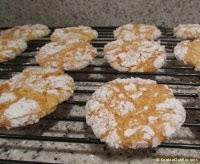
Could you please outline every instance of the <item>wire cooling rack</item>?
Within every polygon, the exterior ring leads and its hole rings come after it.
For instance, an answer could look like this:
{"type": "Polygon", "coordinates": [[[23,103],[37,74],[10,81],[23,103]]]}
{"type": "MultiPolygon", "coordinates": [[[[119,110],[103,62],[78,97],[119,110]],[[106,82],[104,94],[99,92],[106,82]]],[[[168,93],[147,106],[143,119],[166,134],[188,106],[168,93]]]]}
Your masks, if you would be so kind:
{"type": "MultiPolygon", "coordinates": [[[[173,30],[170,28],[159,27],[163,35],[157,40],[160,40],[161,44],[165,46],[167,53],[167,62],[163,68],[154,73],[135,73],[119,72],[113,69],[104,61],[102,52],[105,44],[110,41],[114,40],[113,35],[113,30],[117,27],[95,27],[93,28],[99,32],[99,38],[90,43],[98,49],[98,54],[93,63],[86,68],[78,71],[64,71],[73,77],[78,87],[75,91],[73,97],[59,106],[60,109],[63,106],[71,106],[84,108],[87,98],[97,89],[93,86],[99,86],[113,79],[127,77],[137,77],[155,80],[160,84],[166,84],[173,90],[175,97],[181,100],[187,112],[187,117],[186,121],[183,125],[183,127],[189,127],[199,132],[200,126],[200,119],[196,118],[196,117],[200,111],[200,107],[198,101],[198,96],[195,88],[200,85],[200,73],[196,71],[190,65],[185,65],[181,62],[177,61],[173,54],[174,46],[182,40],[173,37],[173,30]],[[86,97],[85,101],[76,97],[86,97]]],[[[37,40],[28,42],[28,49],[23,54],[12,60],[0,64],[0,80],[2,81],[8,79],[18,72],[20,72],[26,67],[38,66],[34,58],[37,48],[41,47],[50,41],[49,36],[37,40]]],[[[6,131],[0,129],[0,139],[8,139],[8,143],[11,140],[25,140],[42,141],[79,143],[92,144],[104,144],[94,137],[79,137],[51,136],[28,134],[21,134],[16,130],[10,130],[6,131]]],[[[55,115],[54,113],[41,119],[43,120],[52,121],[81,122],[85,122],[85,116],[61,115],[55,115]]],[[[196,149],[200,149],[200,144],[188,143],[181,143],[167,142],[162,144],[158,147],[167,148],[196,149]]],[[[0,163],[34,163],[31,161],[21,161],[4,159],[0,159],[0,163]]],[[[55,28],[51,28],[52,32],[55,28]]]]}

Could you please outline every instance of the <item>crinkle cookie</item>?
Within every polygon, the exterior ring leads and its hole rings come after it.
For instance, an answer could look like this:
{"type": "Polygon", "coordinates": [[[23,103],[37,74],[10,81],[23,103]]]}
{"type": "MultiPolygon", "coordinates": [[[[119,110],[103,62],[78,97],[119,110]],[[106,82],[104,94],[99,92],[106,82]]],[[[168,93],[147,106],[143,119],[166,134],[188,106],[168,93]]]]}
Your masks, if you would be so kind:
{"type": "Polygon", "coordinates": [[[97,89],[89,100],[86,105],[86,122],[92,129],[97,138],[106,143],[111,147],[116,148],[134,148],[132,149],[140,148],[155,147],[167,139],[179,129],[185,120],[186,116],[185,110],[180,101],[175,99],[171,90],[165,85],[158,85],[155,81],[136,78],[129,78],[125,79],[117,79],[109,82],[97,89]]]}
{"type": "Polygon", "coordinates": [[[200,25],[198,24],[182,24],[178,25],[178,26],[174,28],[174,34],[177,38],[188,39],[200,39],[200,25]]]}
{"type": "Polygon", "coordinates": [[[74,41],[56,42],[52,42],[45,45],[40,49],[36,56],[36,59],[38,63],[42,66],[47,67],[51,67],[58,68],[64,70],[78,70],[83,68],[89,65],[96,56],[97,52],[97,50],[90,44],[86,42],[77,40],[72,40],[74,41]]]}
{"type": "Polygon", "coordinates": [[[200,71],[200,40],[198,39],[199,40],[189,41],[183,41],[177,44],[177,45],[174,49],[174,53],[177,59],[184,62],[185,64],[189,64],[195,67],[195,71],[196,70],[200,71]]]}
{"type": "Polygon", "coordinates": [[[0,62],[4,62],[14,58],[18,55],[22,53],[27,47],[27,43],[24,40],[20,39],[11,40],[7,39],[0,39],[0,62]]]}
{"type": "Polygon", "coordinates": [[[139,39],[152,40],[156,39],[161,36],[161,31],[156,27],[152,25],[138,24],[127,24],[119,27],[114,31],[114,37],[117,39],[132,40],[139,39]]]}
{"type": "Polygon", "coordinates": [[[160,68],[164,65],[166,56],[166,54],[164,46],[161,46],[159,41],[155,42],[156,41],[139,40],[141,41],[135,40],[124,40],[121,39],[107,43],[104,47],[104,52],[105,56],[104,57],[113,68],[119,71],[136,72],[153,72],[160,68]]]}
{"type": "Polygon", "coordinates": [[[72,78],[68,75],[59,70],[51,68],[44,68],[36,67],[27,69],[20,73],[14,76],[10,79],[0,84],[0,127],[4,127],[9,128],[24,126],[26,125],[35,123],[39,121],[39,119],[53,112],[56,108],[58,104],[66,100],[72,95],[75,88],[75,84],[72,78]]]}
{"type": "Polygon", "coordinates": [[[32,40],[36,40],[40,38],[49,34],[50,33],[50,29],[46,26],[41,24],[27,24],[29,25],[18,26],[2,31],[1,34],[0,38],[13,39],[18,38],[23,39],[27,41],[32,40]]]}
{"type": "Polygon", "coordinates": [[[52,34],[51,37],[51,41],[66,40],[82,40],[87,42],[95,39],[99,36],[98,35],[97,31],[96,31],[89,27],[85,26],[80,26],[76,27],[72,27],[56,29],[52,34]]]}

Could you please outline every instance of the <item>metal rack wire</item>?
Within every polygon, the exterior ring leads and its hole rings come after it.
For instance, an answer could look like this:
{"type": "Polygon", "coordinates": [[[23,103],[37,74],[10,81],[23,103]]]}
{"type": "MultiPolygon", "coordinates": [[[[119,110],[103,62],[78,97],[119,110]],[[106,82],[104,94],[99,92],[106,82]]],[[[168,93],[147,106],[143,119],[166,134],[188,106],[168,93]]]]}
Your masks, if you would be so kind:
{"type": "MultiPolygon", "coordinates": [[[[75,90],[75,94],[79,94],[86,95],[94,93],[94,89],[90,88],[90,83],[104,83],[108,81],[112,80],[118,77],[130,77],[132,76],[137,77],[148,78],[156,81],[160,84],[165,84],[174,89],[174,95],[178,98],[190,99],[190,101],[184,105],[187,111],[200,112],[200,107],[197,102],[198,95],[195,91],[195,87],[200,86],[200,81],[199,83],[200,76],[199,72],[194,71],[193,67],[189,66],[177,61],[173,55],[174,46],[182,40],[176,39],[173,35],[172,29],[160,27],[161,32],[162,30],[162,35],[159,39],[162,45],[165,45],[166,50],[168,54],[167,58],[167,62],[165,66],[161,69],[154,73],[129,73],[119,72],[113,69],[105,62],[103,62],[103,46],[108,42],[114,40],[112,31],[116,28],[114,27],[93,27],[98,31],[99,35],[98,39],[91,42],[98,50],[98,54],[95,60],[91,65],[86,68],[79,71],[64,71],[69,74],[74,78],[75,82],[83,82],[88,83],[88,89],[79,89],[75,90]],[[189,92],[191,90],[194,92],[189,92]]],[[[24,53],[13,60],[0,64],[0,80],[5,80],[13,76],[14,73],[21,72],[26,66],[38,66],[34,59],[34,57],[38,47],[40,47],[49,42],[49,36],[48,36],[35,41],[30,41],[28,44],[28,49],[24,53]]],[[[78,143],[93,144],[105,144],[94,138],[82,138],[66,137],[44,136],[24,135],[20,134],[2,133],[0,129],[0,139],[25,140],[43,141],[64,142],[78,143]]],[[[43,120],[62,121],[85,122],[85,117],[79,116],[54,116],[53,114],[43,118],[43,120]]],[[[171,143],[163,143],[158,147],[167,148],[197,149],[200,149],[200,144],[171,143]]],[[[84,108],[86,101],[80,100],[76,100],[70,99],[70,100],[63,103],[63,104],[75,106],[76,105],[80,106],[84,108]]],[[[198,131],[200,127],[200,122],[186,122],[182,126],[187,127],[193,128],[198,131]]],[[[23,163],[23,161],[16,161],[12,160],[0,159],[0,163],[23,163]]],[[[28,161],[24,161],[24,163],[28,163],[28,161]]],[[[54,29],[52,27],[52,32],[54,29]]]]}

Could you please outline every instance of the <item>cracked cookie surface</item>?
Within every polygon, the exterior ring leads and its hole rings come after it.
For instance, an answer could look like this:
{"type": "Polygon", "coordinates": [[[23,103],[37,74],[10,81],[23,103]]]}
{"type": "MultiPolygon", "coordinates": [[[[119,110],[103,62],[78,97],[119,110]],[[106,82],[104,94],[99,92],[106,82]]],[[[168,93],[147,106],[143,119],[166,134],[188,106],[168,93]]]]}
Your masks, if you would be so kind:
{"type": "Polygon", "coordinates": [[[156,27],[152,25],[138,24],[127,24],[119,27],[114,31],[114,37],[117,39],[132,40],[139,39],[152,40],[156,39],[161,36],[161,31],[156,27]]]}
{"type": "Polygon", "coordinates": [[[198,40],[188,41],[183,41],[177,44],[175,48],[174,49],[174,53],[177,59],[184,62],[185,64],[189,64],[195,67],[195,71],[196,70],[200,71],[200,39],[196,39],[198,40]]]}
{"type": "Polygon", "coordinates": [[[12,40],[8,39],[0,39],[0,62],[4,62],[15,58],[16,56],[20,54],[27,48],[27,44],[24,40],[20,39],[16,39],[12,40]]]}
{"type": "Polygon", "coordinates": [[[21,73],[14,76],[10,79],[0,84],[0,127],[4,127],[9,128],[24,126],[26,125],[35,123],[39,121],[39,119],[51,113],[56,109],[57,105],[68,99],[72,95],[75,88],[75,84],[72,78],[68,75],[59,70],[51,68],[44,68],[36,67],[34,68],[30,68],[26,69],[21,73]]]}
{"type": "Polygon", "coordinates": [[[111,147],[118,148],[140,148],[155,147],[167,139],[180,128],[184,121],[186,116],[185,110],[180,101],[175,99],[171,90],[165,85],[158,85],[155,81],[137,78],[130,78],[126,79],[117,79],[109,82],[99,88],[93,94],[86,104],[86,122],[92,129],[97,138],[106,143],[111,147]]]}
{"type": "Polygon", "coordinates": [[[166,54],[164,46],[161,46],[159,41],[155,42],[156,41],[136,40],[124,40],[121,39],[107,43],[104,47],[104,57],[113,68],[119,71],[126,72],[153,72],[160,68],[164,65],[166,57],[166,54]]]}
{"type": "Polygon", "coordinates": [[[89,27],[85,26],[79,26],[77,27],[72,27],[56,29],[52,34],[51,37],[51,41],[61,41],[76,40],[80,40],[88,42],[97,38],[98,36],[98,35],[97,31],[96,31],[89,27]]]}
{"type": "Polygon", "coordinates": [[[15,39],[17,38],[25,40],[25,41],[36,40],[40,38],[49,34],[50,33],[50,29],[46,26],[41,24],[29,24],[21,26],[16,26],[12,28],[5,30],[2,31],[0,37],[0,38],[11,39],[15,39]]]}
{"type": "Polygon", "coordinates": [[[57,42],[52,42],[47,44],[40,48],[39,52],[37,53],[36,58],[37,61],[41,66],[48,67],[58,68],[64,70],[78,70],[83,68],[89,65],[96,56],[97,52],[96,48],[95,48],[90,44],[86,42],[77,40],[71,40],[73,41],[57,42]]]}

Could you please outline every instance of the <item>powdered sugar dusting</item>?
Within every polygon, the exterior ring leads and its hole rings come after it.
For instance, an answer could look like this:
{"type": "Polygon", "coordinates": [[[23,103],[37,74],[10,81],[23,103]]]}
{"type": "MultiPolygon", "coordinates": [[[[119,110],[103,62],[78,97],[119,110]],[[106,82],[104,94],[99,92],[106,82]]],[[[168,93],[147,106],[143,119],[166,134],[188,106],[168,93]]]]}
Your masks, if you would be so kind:
{"type": "Polygon", "coordinates": [[[154,62],[154,66],[158,69],[162,67],[164,65],[166,57],[165,55],[161,55],[163,56],[158,56],[158,57],[154,62]]]}
{"type": "Polygon", "coordinates": [[[65,70],[78,70],[83,68],[89,65],[97,54],[97,50],[90,44],[86,42],[77,40],[72,42],[67,41],[63,42],[55,42],[49,43],[43,46],[37,54],[36,59],[37,62],[41,65],[45,67],[49,67],[58,68],[65,70]]]}
{"type": "Polygon", "coordinates": [[[155,26],[142,24],[128,24],[121,26],[117,28],[114,32],[114,37],[118,39],[130,40],[137,39],[146,39],[151,40],[156,39],[161,36],[161,31],[157,28],[155,26]]]}
{"type": "Polygon", "coordinates": [[[111,131],[110,131],[108,135],[105,140],[106,143],[108,143],[108,145],[112,147],[119,148],[120,146],[121,141],[116,131],[116,129],[111,131]]]}
{"type": "Polygon", "coordinates": [[[127,85],[124,87],[126,91],[135,90],[136,88],[136,87],[133,83],[129,83],[131,84],[127,85]]]}
{"type": "Polygon", "coordinates": [[[169,114],[165,114],[164,116],[164,120],[170,121],[174,124],[172,125],[171,125],[168,123],[167,122],[164,126],[166,136],[168,136],[168,137],[173,133],[174,133],[176,129],[179,129],[185,120],[186,114],[185,110],[180,101],[179,101],[174,98],[170,98],[172,99],[167,99],[163,102],[157,105],[156,106],[156,110],[158,110],[160,112],[164,112],[164,111],[169,109],[173,110],[174,113],[169,114]]]}
{"type": "Polygon", "coordinates": [[[142,40],[144,41],[124,41],[120,39],[119,40],[108,43],[104,46],[105,58],[110,64],[112,67],[120,71],[127,71],[132,72],[137,71],[139,72],[150,71],[148,67],[151,63],[147,65],[143,64],[145,63],[153,58],[155,58],[153,62],[152,61],[152,66],[155,70],[162,67],[165,63],[166,55],[164,47],[160,45],[160,42],[148,41],[142,40]],[[138,68],[137,68],[139,65],[144,65],[138,68]],[[117,43],[121,42],[120,43],[120,44],[117,43]],[[115,46],[118,45],[120,46],[115,46]]]}
{"type": "Polygon", "coordinates": [[[117,109],[118,107],[120,111],[120,115],[122,115],[122,116],[128,113],[129,112],[133,112],[135,109],[134,105],[130,102],[126,101],[122,101],[118,104],[117,109]]]}
{"type": "Polygon", "coordinates": [[[158,85],[155,81],[137,78],[132,78],[122,79],[118,78],[105,84],[95,91],[92,96],[86,104],[86,121],[88,125],[90,125],[94,133],[101,141],[105,142],[110,146],[116,148],[145,148],[150,146],[154,147],[158,145],[163,141],[173,134],[176,130],[180,128],[185,119],[185,111],[181,103],[173,97],[172,91],[164,85],[158,85]],[[159,99],[161,96],[166,97],[164,101],[160,103],[159,99]],[[154,93],[153,90],[155,90],[160,97],[158,98],[154,97],[154,93]],[[167,138],[159,137],[159,136],[164,136],[167,138]],[[143,91],[145,93],[143,96],[143,91]],[[150,94],[148,98],[148,93],[150,94]]]}
{"type": "Polygon", "coordinates": [[[155,134],[155,132],[148,126],[143,126],[142,129],[143,132],[144,130],[144,139],[148,139],[152,138],[155,134]]]}
{"type": "Polygon", "coordinates": [[[73,92],[75,85],[73,79],[59,70],[50,68],[46,68],[34,67],[35,68],[30,68],[23,71],[23,72],[16,75],[10,79],[2,83],[0,87],[6,87],[7,92],[2,92],[0,98],[0,104],[6,103],[6,106],[1,109],[3,113],[0,118],[0,126],[4,126],[8,128],[22,126],[33,123],[38,122],[40,118],[54,111],[56,106],[63,101],[68,99],[73,92]],[[41,100],[45,100],[42,102],[41,104],[41,100]],[[27,94],[30,92],[30,95],[27,94]]]}
{"type": "Polygon", "coordinates": [[[174,27],[174,33],[176,37],[181,38],[187,39],[188,38],[200,38],[200,25],[198,24],[182,24],[178,25],[175,29],[174,27]]]}
{"type": "Polygon", "coordinates": [[[137,92],[139,93],[132,94],[130,97],[134,100],[139,98],[142,94],[142,92],[137,92]]]}
{"type": "MultiPolygon", "coordinates": [[[[36,112],[41,112],[41,110],[37,102],[36,101],[23,98],[21,99],[15,103],[11,105],[10,106],[10,107],[6,109],[4,113],[4,117],[11,121],[10,122],[12,127],[17,127],[21,125],[26,124],[29,122],[27,115],[35,115],[38,113],[36,112]]],[[[38,119],[34,120],[37,121],[38,121],[38,119]]]]}
{"type": "Polygon", "coordinates": [[[0,104],[10,101],[12,101],[16,99],[16,96],[11,92],[4,92],[6,93],[2,93],[0,96],[0,104]]]}
{"type": "Polygon", "coordinates": [[[42,47],[41,46],[40,53],[47,53],[47,55],[53,55],[59,52],[65,48],[65,46],[61,44],[55,43],[57,42],[51,42],[53,43],[49,43],[45,45],[42,47]]]}
{"type": "Polygon", "coordinates": [[[178,60],[186,62],[184,59],[185,59],[185,55],[186,55],[188,50],[187,46],[189,42],[190,41],[184,41],[179,43],[178,43],[174,49],[174,53],[176,57],[178,60]]]}
{"type": "Polygon", "coordinates": [[[128,129],[124,132],[124,136],[129,137],[135,133],[135,132],[141,128],[142,127],[138,127],[133,129],[128,129]]]}
{"type": "Polygon", "coordinates": [[[26,41],[30,40],[34,40],[47,35],[50,33],[50,29],[46,26],[41,24],[28,24],[26,25],[13,27],[13,28],[6,30],[4,30],[1,34],[1,38],[5,38],[14,39],[18,38],[22,39],[26,41]]]}
{"type": "Polygon", "coordinates": [[[51,38],[52,41],[56,41],[60,40],[61,41],[76,40],[80,40],[89,41],[97,38],[98,36],[98,35],[97,31],[96,31],[89,27],[85,26],[79,26],[77,27],[72,27],[57,29],[52,33],[51,38]]]}
{"type": "Polygon", "coordinates": [[[154,116],[149,116],[148,118],[148,122],[151,123],[152,123],[158,118],[154,116]]]}
{"type": "Polygon", "coordinates": [[[152,141],[152,147],[156,147],[162,142],[156,137],[154,137],[152,141]]]}
{"type": "MultiPolygon", "coordinates": [[[[93,131],[94,133],[97,137],[101,137],[107,130],[108,128],[112,129],[117,126],[117,123],[112,113],[108,112],[108,110],[106,109],[101,109],[103,110],[99,110],[99,114],[98,116],[94,116],[88,117],[88,115],[86,115],[86,120],[88,125],[92,126],[93,131]]],[[[95,110],[90,110],[90,106],[86,106],[86,112],[90,112],[95,110]]],[[[97,108],[96,110],[98,110],[97,108]]]]}
{"type": "MultiPolygon", "coordinates": [[[[200,69],[200,63],[198,59],[199,56],[198,55],[200,51],[199,49],[200,45],[200,39],[196,39],[192,41],[183,41],[177,44],[177,45],[174,50],[174,53],[177,59],[182,61],[186,64],[189,64],[195,67],[195,70],[199,71],[200,69]]],[[[200,32],[199,35],[200,37],[200,32]]]]}
{"type": "Polygon", "coordinates": [[[0,58],[4,58],[2,59],[0,59],[0,63],[2,61],[6,61],[10,59],[13,59],[14,58],[22,52],[27,48],[27,46],[26,42],[21,39],[10,40],[6,39],[0,39],[0,58]]]}

